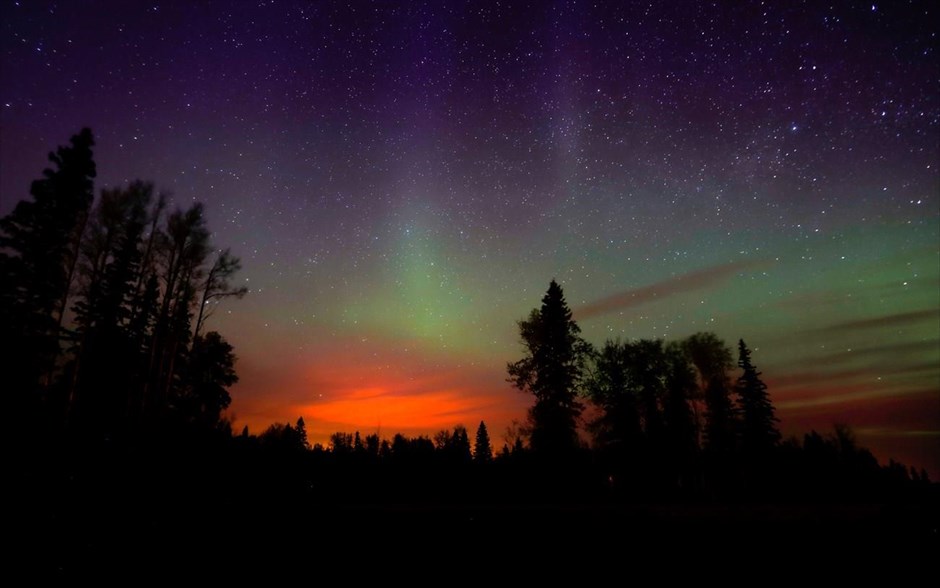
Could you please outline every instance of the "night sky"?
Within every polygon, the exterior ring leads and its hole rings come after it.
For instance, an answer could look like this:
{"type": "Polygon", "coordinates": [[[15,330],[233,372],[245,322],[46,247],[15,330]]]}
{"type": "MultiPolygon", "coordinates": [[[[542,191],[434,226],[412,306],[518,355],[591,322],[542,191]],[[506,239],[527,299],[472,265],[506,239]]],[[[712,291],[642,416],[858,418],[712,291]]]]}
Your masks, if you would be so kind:
{"type": "Polygon", "coordinates": [[[232,391],[236,431],[246,424],[253,432],[303,415],[314,442],[337,430],[417,434],[485,419],[498,448],[507,423],[523,417],[533,399],[508,385],[504,366],[522,356],[515,322],[537,306],[552,277],[560,281],[586,339],[665,337],[671,340],[709,329],[731,344],[744,337],[767,382],[786,436],[846,421],[881,460],[893,457],[940,475],[940,16],[935,2],[661,2],[175,2],[3,0],[0,18],[0,216],[10,211],[46,165],[46,154],[85,125],[95,130],[99,190],[139,178],[153,181],[179,204],[205,202],[214,243],[241,256],[248,297],[224,303],[208,323],[235,345],[241,381],[232,391]]]}

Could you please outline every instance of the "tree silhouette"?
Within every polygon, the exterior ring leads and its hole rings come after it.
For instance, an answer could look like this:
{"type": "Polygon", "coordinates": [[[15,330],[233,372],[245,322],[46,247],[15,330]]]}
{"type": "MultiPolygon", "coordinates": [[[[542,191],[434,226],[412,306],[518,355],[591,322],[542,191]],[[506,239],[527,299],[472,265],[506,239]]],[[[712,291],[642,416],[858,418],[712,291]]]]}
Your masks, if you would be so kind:
{"type": "Polygon", "coordinates": [[[378,454],[380,458],[386,459],[390,458],[392,454],[392,446],[390,442],[386,439],[382,439],[382,440],[379,446],[378,454]]]}
{"type": "Polygon", "coordinates": [[[80,433],[85,440],[125,440],[146,421],[146,425],[197,423],[215,428],[224,424],[221,414],[231,401],[226,388],[235,382],[232,348],[216,333],[193,337],[192,320],[198,293],[203,302],[244,294],[244,289],[228,286],[239,266],[238,259],[224,249],[208,269],[209,237],[201,203],[165,216],[165,196],[154,199],[154,184],[140,181],[103,191],[92,209],[95,169],[91,148],[94,144],[90,130],[85,129],[49,157],[54,166],[31,185],[32,200],[18,203],[11,214],[0,220],[0,322],[4,329],[0,352],[0,372],[18,410],[29,408],[59,432],[80,433]],[[62,353],[60,339],[71,345],[62,353]],[[70,301],[72,314],[65,316],[70,301]]]}
{"type": "Polygon", "coordinates": [[[159,284],[156,274],[151,273],[145,283],[143,291],[135,302],[133,313],[128,329],[128,334],[131,346],[139,353],[145,353],[149,345],[149,341],[158,311],[159,295],[159,284]]]}
{"type": "Polygon", "coordinates": [[[202,204],[196,203],[185,211],[179,209],[170,214],[166,222],[166,228],[157,241],[157,258],[160,269],[163,296],[153,330],[144,402],[157,414],[167,407],[171,389],[176,382],[177,368],[185,359],[191,334],[190,322],[192,318],[191,306],[194,302],[196,287],[194,281],[199,279],[202,271],[202,265],[207,257],[209,233],[206,228],[202,204]]]}
{"type": "MultiPolygon", "coordinates": [[[[276,453],[285,454],[294,454],[306,451],[309,447],[306,438],[306,433],[305,428],[299,430],[288,423],[284,424],[280,423],[273,423],[260,435],[258,439],[262,447],[266,447],[276,453]]],[[[302,417],[297,422],[298,426],[303,426],[302,417]]]]}
{"type": "Polygon", "coordinates": [[[713,453],[724,454],[732,452],[735,446],[735,432],[736,428],[734,407],[731,401],[727,379],[714,376],[707,384],[705,391],[706,416],[705,435],[705,448],[713,453]]]}
{"type": "MultiPolygon", "coordinates": [[[[302,416],[297,419],[295,428],[298,444],[304,449],[309,449],[310,447],[306,429],[305,422],[302,416]]],[[[358,431],[357,436],[358,438],[358,431]]]]}
{"type": "MultiPolygon", "coordinates": [[[[194,341],[192,353],[187,366],[186,385],[182,387],[174,405],[182,412],[183,418],[209,428],[215,428],[219,423],[222,412],[232,401],[227,389],[239,381],[234,369],[235,358],[232,346],[227,343],[218,332],[212,331],[203,336],[197,336],[194,341]]],[[[306,434],[302,417],[297,422],[296,430],[303,438],[303,442],[306,446],[306,434]]]]}
{"type": "Polygon", "coordinates": [[[463,425],[456,425],[451,440],[450,452],[454,461],[458,463],[463,463],[468,462],[472,459],[468,431],[463,425]]]}
{"type": "Polygon", "coordinates": [[[692,335],[683,342],[685,350],[698,373],[699,381],[699,395],[704,398],[706,420],[704,430],[705,448],[716,454],[729,454],[735,447],[736,414],[730,397],[727,371],[732,365],[730,351],[721,339],[712,333],[705,332],[692,335]]]}
{"type": "Polygon", "coordinates": [[[527,320],[519,321],[520,334],[527,353],[524,358],[507,366],[509,381],[521,390],[531,393],[535,396],[535,404],[529,412],[532,425],[531,444],[533,450],[544,453],[566,453],[577,447],[576,420],[583,408],[576,398],[591,346],[579,336],[580,331],[564,298],[562,289],[553,279],[539,309],[534,309],[527,320]]]}
{"type": "Polygon", "coordinates": [[[348,433],[340,432],[335,432],[330,437],[330,450],[335,454],[339,454],[343,455],[352,453],[353,449],[353,435],[348,433]]]}
{"type": "Polygon", "coordinates": [[[436,449],[448,462],[458,464],[471,461],[471,450],[468,433],[466,429],[463,425],[456,425],[452,433],[446,430],[439,431],[434,437],[433,442],[436,449]]]}
{"type": "Polygon", "coordinates": [[[247,287],[235,287],[231,285],[229,280],[241,267],[239,258],[232,255],[229,249],[223,249],[217,256],[207,273],[201,288],[201,297],[194,332],[198,336],[204,321],[210,317],[215,305],[219,300],[230,297],[243,298],[248,291],[247,287]],[[212,308],[207,307],[212,304],[212,308]]]}
{"type": "MultiPolygon", "coordinates": [[[[586,388],[590,398],[604,411],[592,425],[596,443],[615,483],[622,479],[633,478],[633,486],[640,484],[649,488],[671,484],[666,477],[666,470],[672,465],[666,460],[671,454],[672,444],[667,438],[666,409],[679,410],[676,406],[667,406],[669,400],[677,400],[669,394],[674,369],[661,340],[644,339],[631,342],[608,341],[595,357],[594,370],[586,388]]],[[[684,403],[687,397],[682,396],[677,402],[684,403]]]]}
{"type": "Polygon", "coordinates": [[[366,436],[365,441],[365,450],[368,455],[376,459],[379,455],[380,447],[381,443],[378,434],[371,434],[366,436]]]}
{"type": "Polygon", "coordinates": [[[492,449],[486,425],[481,421],[476,432],[473,456],[475,462],[480,463],[486,463],[492,460],[492,449]]]}
{"type": "Polygon", "coordinates": [[[661,404],[665,392],[666,370],[666,361],[661,340],[642,339],[626,346],[626,357],[630,379],[635,387],[640,404],[643,427],[647,443],[652,449],[661,443],[663,432],[663,420],[661,404]]]}
{"type": "Polygon", "coordinates": [[[697,430],[690,402],[696,388],[695,376],[682,344],[677,341],[666,346],[665,351],[667,367],[666,394],[664,405],[664,416],[666,431],[667,452],[676,470],[678,487],[686,488],[694,484],[696,476],[694,470],[699,447],[697,436],[697,430]]]}
{"type": "Polygon", "coordinates": [[[441,452],[446,452],[451,443],[451,435],[450,431],[446,429],[443,429],[434,434],[433,441],[436,449],[441,452]]]}
{"type": "Polygon", "coordinates": [[[767,386],[760,378],[761,373],[751,364],[751,353],[742,338],[738,343],[739,353],[738,366],[743,370],[743,374],[737,379],[736,389],[741,409],[741,439],[744,450],[749,453],[761,453],[774,446],[780,440],[780,434],[775,425],[778,420],[774,414],[774,409],[767,392],[767,386]]]}
{"type": "Polygon", "coordinates": [[[505,428],[503,436],[504,442],[504,446],[507,450],[506,453],[518,454],[525,450],[525,439],[530,437],[531,432],[529,428],[521,424],[514,418],[509,425],[505,428]]]}
{"type": "Polygon", "coordinates": [[[637,452],[641,444],[642,430],[637,395],[631,384],[627,353],[627,344],[617,341],[608,340],[594,358],[594,371],[586,383],[586,392],[589,397],[603,412],[592,425],[596,442],[599,447],[605,447],[617,454],[619,459],[625,459],[628,454],[637,452]]]}
{"type": "MultiPolygon", "coordinates": [[[[153,192],[153,185],[135,181],[125,188],[104,190],[91,215],[82,242],[78,267],[78,294],[73,308],[75,328],[72,332],[74,358],[70,368],[69,391],[69,410],[74,422],[89,430],[114,431],[129,413],[134,403],[132,393],[141,377],[139,330],[143,328],[144,317],[134,317],[134,307],[139,305],[135,288],[140,270],[142,234],[146,227],[147,211],[153,192]]],[[[144,295],[151,296],[153,292],[145,291],[144,295]]]]}
{"type": "Polygon", "coordinates": [[[13,392],[17,400],[24,400],[48,381],[59,352],[59,333],[77,258],[79,240],[93,197],[93,180],[97,173],[92,151],[94,143],[91,131],[87,128],[71,138],[69,146],[60,147],[48,157],[53,166],[43,171],[43,178],[33,182],[30,189],[32,200],[19,202],[11,213],[0,220],[0,311],[0,321],[6,333],[0,352],[0,370],[4,375],[4,386],[13,392]]]}

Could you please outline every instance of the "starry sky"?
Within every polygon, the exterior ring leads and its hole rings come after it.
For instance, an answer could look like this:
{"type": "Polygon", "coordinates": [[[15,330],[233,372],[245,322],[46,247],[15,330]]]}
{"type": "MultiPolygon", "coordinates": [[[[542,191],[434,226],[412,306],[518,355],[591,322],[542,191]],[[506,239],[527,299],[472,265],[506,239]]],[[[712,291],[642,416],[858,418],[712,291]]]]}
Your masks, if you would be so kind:
{"type": "Polygon", "coordinates": [[[0,215],[9,212],[46,165],[46,154],[85,125],[96,132],[97,188],[151,179],[179,205],[204,201],[215,243],[241,256],[247,298],[223,303],[208,324],[235,345],[241,382],[232,390],[235,425],[259,432],[269,424],[304,417],[314,442],[336,430],[418,434],[486,419],[497,447],[510,421],[523,418],[532,400],[506,383],[505,364],[522,356],[515,322],[537,306],[552,277],[560,281],[586,339],[663,337],[670,340],[708,329],[732,344],[744,337],[762,371],[787,436],[846,421],[881,460],[893,457],[940,475],[940,69],[937,51],[940,20],[935,2],[414,2],[1,0],[0,33],[0,215]]]}

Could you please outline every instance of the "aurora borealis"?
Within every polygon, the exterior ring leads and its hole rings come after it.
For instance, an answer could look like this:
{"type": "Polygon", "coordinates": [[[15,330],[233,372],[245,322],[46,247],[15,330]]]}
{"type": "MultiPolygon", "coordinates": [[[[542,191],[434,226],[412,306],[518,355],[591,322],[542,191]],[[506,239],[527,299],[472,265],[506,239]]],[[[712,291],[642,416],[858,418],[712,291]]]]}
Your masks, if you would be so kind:
{"type": "Polygon", "coordinates": [[[930,2],[832,4],[575,2],[39,2],[3,0],[0,37],[0,215],[8,213],[45,166],[45,155],[84,125],[96,132],[97,189],[139,179],[152,180],[178,203],[205,201],[214,243],[241,256],[248,297],[222,305],[208,322],[235,346],[241,382],[232,390],[235,424],[256,430],[303,415],[314,442],[337,430],[416,434],[486,420],[497,446],[511,419],[523,419],[531,400],[506,383],[505,364],[520,357],[515,322],[537,305],[551,278],[559,280],[587,340],[599,345],[607,338],[682,337],[708,329],[732,344],[745,338],[766,381],[786,436],[847,422],[880,459],[895,458],[940,476],[940,114],[937,7],[930,2]]]}

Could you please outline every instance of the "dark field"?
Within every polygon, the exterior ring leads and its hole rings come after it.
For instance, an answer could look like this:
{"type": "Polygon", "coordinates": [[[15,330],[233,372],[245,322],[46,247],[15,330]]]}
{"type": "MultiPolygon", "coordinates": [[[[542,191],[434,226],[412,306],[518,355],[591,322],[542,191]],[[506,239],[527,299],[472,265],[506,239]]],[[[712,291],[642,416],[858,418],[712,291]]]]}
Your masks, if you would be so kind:
{"type": "Polygon", "coordinates": [[[708,578],[717,562],[729,557],[739,565],[766,565],[791,571],[838,567],[847,559],[879,566],[899,564],[928,573],[939,547],[937,501],[905,504],[514,504],[510,505],[324,504],[298,497],[257,496],[219,496],[216,505],[174,499],[155,506],[132,500],[85,497],[84,505],[66,502],[43,509],[35,504],[15,514],[26,523],[12,562],[40,578],[118,580],[138,578],[161,582],[190,577],[217,581],[272,574],[355,578],[380,577],[430,581],[430,570],[465,570],[470,574],[540,574],[589,568],[595,573],[624,573],[651,565],[666,575],[698,573],[685,567],[693,561],[706,565],[698,570],[708,578]]]}

